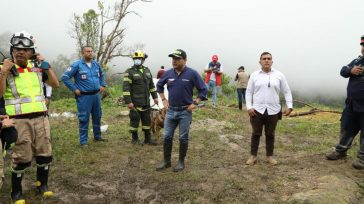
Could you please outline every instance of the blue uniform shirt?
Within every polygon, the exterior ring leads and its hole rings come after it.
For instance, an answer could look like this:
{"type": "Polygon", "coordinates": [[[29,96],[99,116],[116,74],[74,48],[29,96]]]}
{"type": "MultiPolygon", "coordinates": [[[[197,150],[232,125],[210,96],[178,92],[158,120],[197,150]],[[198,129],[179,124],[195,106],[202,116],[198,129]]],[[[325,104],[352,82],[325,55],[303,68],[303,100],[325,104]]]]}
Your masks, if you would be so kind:
{"type": "Polygon", "coordinates": [[[62,76],[62,80],[67,87],[73,92],[77,89],[78,89],[82,92],[91,92],[100,90],[100,86],[106,87],[106,84],[103,72],[101,67],[99,63],[98,63],[94,60],[91,61],[91,67],[89,67],[86,63],[82,57],[81,59],[75,62],[66,70],[62,76]],[[74,76],[74,82],[71,80],[74,76]]]}
{"type": "Polygon", "coordinates": [[[186,67],[182,71],[178,76],[177,72],[173,69],[166,71],[164,75],[160,79],[157,84],[157,93],[164,93],[164,86],[166,83],[169,94],[168,98],[170,106],[177,107],[189,105],[193,103],[193,89],[195,86],[198,91],[198,97],[202,100],[206,100],[207,90],[204,82],[198,72],[190,68],[186,67]]]}

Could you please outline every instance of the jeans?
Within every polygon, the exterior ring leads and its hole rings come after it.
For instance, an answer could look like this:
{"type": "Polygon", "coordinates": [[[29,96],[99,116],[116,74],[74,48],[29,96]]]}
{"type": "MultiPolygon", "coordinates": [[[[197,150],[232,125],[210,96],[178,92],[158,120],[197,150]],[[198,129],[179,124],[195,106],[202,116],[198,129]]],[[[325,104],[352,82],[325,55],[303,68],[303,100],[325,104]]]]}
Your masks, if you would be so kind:
{"type": "Polygon", "coordinates": [[[77,97],[76,97],[78,113],[77,113],[79,121],[79,140],[80,144],[86,144],[88,140],[88,132],[89,120],[91,114],[92,116],[92,122],[94,137],[94,139],[100,139],[101,137],[101,118],[102,114],[101,107],[101,97],[100,93],[98,93],[94,95],[81,95],[77,97]]]}
{"type": "Polygon", "coordinates": [[[243,98],[245,102],[245,96],[246,88],[238,88],[237,90],[238,102],[241,103],[243,102],[243,98]]]}
{"type": "Polygon", "coordinates": [[[217,81],[209,80],[208,84],[207,82],[206,85],[207,90],[208,92],[211,86],[212,92],[212,104],[215,105],[216,105],[216,95],[217,91],[216,82],[217,81]]]}
{"type": "Polygon", "coordinates": [[[178,111],[174,111],[170,109],[168,109],[166,115],[166,117],[164,123],[163,138],[164,142],[173,141],[174,132],[178,125],[179,127],[179,141],[183,143],[188,143],[189,139],[189,131],[192,120],[192,112],[190,112],[186,110],[178,111]]]}

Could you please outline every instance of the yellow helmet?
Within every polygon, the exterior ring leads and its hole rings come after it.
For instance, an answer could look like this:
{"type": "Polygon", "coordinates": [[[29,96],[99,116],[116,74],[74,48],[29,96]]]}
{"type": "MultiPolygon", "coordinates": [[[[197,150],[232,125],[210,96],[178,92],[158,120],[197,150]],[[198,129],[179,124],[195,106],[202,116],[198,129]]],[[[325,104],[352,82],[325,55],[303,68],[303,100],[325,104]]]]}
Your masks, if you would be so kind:
{"type": "Polygon", "coordinates": [[[135,51],[132,55],[133,60],[135,58],[141,58],[145,59],[146,57],[145,58],[145,53],[141,51],[135,51]]]}

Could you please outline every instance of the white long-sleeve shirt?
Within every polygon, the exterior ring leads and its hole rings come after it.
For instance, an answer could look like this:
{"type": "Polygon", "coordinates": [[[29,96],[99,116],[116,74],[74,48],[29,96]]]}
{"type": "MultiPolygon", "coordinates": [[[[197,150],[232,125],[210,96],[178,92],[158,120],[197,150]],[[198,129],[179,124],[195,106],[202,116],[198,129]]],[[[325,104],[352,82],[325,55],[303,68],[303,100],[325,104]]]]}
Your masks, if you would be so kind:
{"type": "Polygon", "coordinates": [[[246,106],[247,110],[253,108],[257,111],[263,115],[266,109],[269,115],[274,115],[280,112],[281,108],[279,97],[280,92],[282,91],[286,102],[287,108],[293,108],[293,103],[291,91],[285,77],[282,73],[277,70],[271,68],[271,71],[267,73],[261,70],[256,71],[250,75],[246,91],[246,106]]]}

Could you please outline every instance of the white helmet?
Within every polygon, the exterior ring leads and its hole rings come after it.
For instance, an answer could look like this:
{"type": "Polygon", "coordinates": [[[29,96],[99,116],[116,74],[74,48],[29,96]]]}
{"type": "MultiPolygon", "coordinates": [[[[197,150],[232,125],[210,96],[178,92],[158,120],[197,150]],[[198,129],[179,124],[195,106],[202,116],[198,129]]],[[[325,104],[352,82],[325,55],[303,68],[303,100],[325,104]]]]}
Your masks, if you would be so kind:
{"type": "Polygon", "coordinates": [[[24,31],[14,33],[10,41],[11,48],[30,48],[34,49],[35,47],[34,37],[30,34],[24,31]]]}

